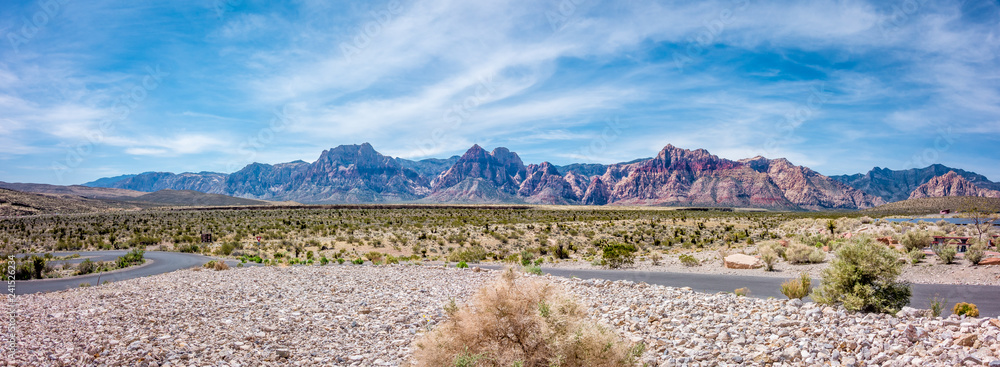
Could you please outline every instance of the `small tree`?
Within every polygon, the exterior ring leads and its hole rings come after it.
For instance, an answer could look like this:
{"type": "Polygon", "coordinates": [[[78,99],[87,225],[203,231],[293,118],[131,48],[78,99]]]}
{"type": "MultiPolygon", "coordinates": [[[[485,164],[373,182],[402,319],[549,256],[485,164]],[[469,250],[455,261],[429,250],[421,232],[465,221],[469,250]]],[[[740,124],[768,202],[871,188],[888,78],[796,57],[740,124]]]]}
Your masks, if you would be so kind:
{"type": "Polygon", "coordinates": [[[968,218],[972,221],[972,225],[978,236],[979,241],[983,241],[983,236],[989,232],[994,222],[1000,221],[1000,213],[997,212],[1000,208],[997,204],[977,197],[966,197],[962,199],[959,210],[968,218]]]}
{"type": "Polygon", "coordinates": [[[837,253],[837,257],[823,273],[822,285],[814,291],[811,297],[818,302],[826,304],[842,304],[850,311],[894,313],[909,303],[911,292],[909,285],[896,279],[902,274],[902,264],[898,260],[898,255],[895,251],[872,242],[870,238],[864,237],[853,240],[850,244],[842,247],[837,253]]]}
{"type": "Polygon", "coordinates": [[[908,253],[909,252],[915,250],[921,250],[931,245],[933,238],[927,232],[916,230],[910,230],[899,240],[908,253]]]}
{"type": "Polygon", "coordinates": [[[831,236],[835,235],[835,230],[837,226],[836,223],[837,222],[833,219],[829,219],[826,225],[826,226],[829,231],[831,236]]]}

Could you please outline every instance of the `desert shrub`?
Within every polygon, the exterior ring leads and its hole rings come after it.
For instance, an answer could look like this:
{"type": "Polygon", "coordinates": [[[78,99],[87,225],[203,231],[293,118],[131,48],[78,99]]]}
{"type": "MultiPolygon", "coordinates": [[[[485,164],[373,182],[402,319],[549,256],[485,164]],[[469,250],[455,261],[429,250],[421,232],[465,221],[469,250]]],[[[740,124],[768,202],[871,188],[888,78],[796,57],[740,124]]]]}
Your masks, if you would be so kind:
{"type": "Polygon", "coordinates": [[[536,265],[532,265],[524,268],[524,271],[527,273],[537,275],[543,275],[542,271],[540,267],[536,265]]]}
{"type": "Polygon", "coordinates": [[[897,280],[902,272],[902,265],[897,258],[897,252],[885,246],[875,243],[869,238],[858,238],[841,248],[832,264],[823,271],[822,285],[814,291],[811,296],[815,301],[826,304],[842,304],[850,311],[894,313],[909,303],[911,292],[909,285],[897,280]]]}
{"type": "Polygon", "coordinates": [[[450,317],[430,332],[414,341],[414,360],[418,366],[455,366],[459,365],[540,367],[545,366],[634,366],[643,349],[641,344],[632,346],[608,328],[587,321],[586,309],[574,301],[560,288],[550,283],[518,277],[517,273],[509,269],[494,283],[479,290],[468,307],[453,305],[445,308],[450,317]]]}
{"type": "Polygon", "coordinates": [[[954,260],[956,256],[957,252],[955,245],[945,244],[940,245],[936,245],[932,247],[933,250],[943,264],[951,264],[954,260]]]}
{"type": "Polygon", "coordinates": [[[811,279],[808,273],[802,273],[799,278],[790,279],[782,283],[780,290],[782,294],[791,299],[801,299],[809,295],[812,289],[811,279]]]}
{"type": "Polygon", "coordinates": [[[95,263],[89,259],[86,259],[77,265],[77,275],[83,275],[92,273],[96,271],[97,267],[95,263]]]}
{"type": "Polygon", "coordinates": [[[607,243],[602,246],[602,265],[614,269],[620,268],[624,266],[629,266],[633,265],[635,261],[637,248],[631,244],[625,244],[617,242],[610,243],[607,243]]]}
{"type": "Polygon", "coordinates": [[[743,287],[745,288],[739,288],[734,290],[734,294],[740,297],[744,297],[749,296],[751,292],[750,292],[749,288],[743,287]]]}
{"type": "Polygon", "coordinates": [[[969,261],[973,265],[978,265],[984,257],[985,253],[985,245],[977,241],[970,246],[965,254],[965,259],[969,261]]]}
{"type": "Polygon", "coordinates": [[[470,247],[459,251],[455,251],[448,255],[447,261],[473,263],[478,263],[486,259],[487,255],[487,251],[482,246],[472,246],[470,247]]]}
{"type": "Polygon", "coordinates": [[[217,249],[215,253],[222,256],[227,256],[231,255],[236,248],[236,244],[232,242],[228,242],[223,244],[217,249]]]}
{"type": "Polygon", "coordinates": [[[954,306],[952,311],[954,315],[973,317],[979,317],[979,312],[977,307],[975,304],[960,302],[954,306]]]}
{"type": "Polygon", "coordinates": [[[654,266],[656,265],[660,265],[660,261],[662,260],[662,254],[661,256],[659,252],[655,252],[650,253],[649,258],[654,266]]]}
{"type": "Polygon", "coordinates": [[[338,264],[343,264],[346,260],[343,258],[337,258],[336,260],[338,264]]]}
{"type": "Polygon", "coordinates": [[[918,249],[914,249],[910,251],[907,254],[910,260],[911,264],[916,264],[920,262],[925,256],[926,255],[923,251],[923,250],[918,249]]]}
{"type": "Polygon", "coordinates": [[[351,262],[354,264],[359,265],[364,264],[365,260],[360,258],[356,258],[351,262]]]}
{"type": "Polygon", "coordinates": [[[794,243],[786,250],[786,260],[792,264],[801,264],[822,263],[825,259],[825,253],[821,250],[817,248],[798,243],[794,243]]]}
{"type": "Polygon", "coordinates": [[[373,251],[372,252],[368,252],[364,257],[366,258],[374,264],[379,262],[383,259],[384,255],[381,252],[373,251]]]}
{"type": "Polygon", "coordinates": [[[910,230],[900,238],[900,244],[902,244],[907,252],[917,249],[923,249],[931,245],[933,239],[928,232],[915,230],[910,230]]]}
{"type": "Polygon", "coordinates": [[[948,300],[942,300],[935,296],[930,302],[930,309],[931,317],[939,317],[943,311],[944,307],[948,300]]]}
{"type": "Polygon", "coordinates": [[[700,264],[699,260],[692,255],[688,254],[681,254],[678,258],[681,263],[686,266],[691,267],[695,266],[699,266],[700,264]]]}
{"type": "Polygon", "coordinates": [[[144,250],[137,249],[133,249],[125,255],[117,258],[116,263],[118,268],[126,268],[130,266],[143,264],[145,262],[144,255],[144,250]]]}
{"type": "Polygon", "coordinates": [[[522,266],[529,266],[535,258],[535,256],[534,252],[528,251],[522,251],[520,254],[520,262],[522,266]]]}
{"type": "Polygon", "coordinates": [[[325,266],[326,265],[331,261],[325,256],[322,256],[319,261],[320,261],[320,264],[325,266]]]}
{"type": "Polygon", "coordinates": [[[391,255],[386,255],[385,265],[386,264],[399,264],[399,258],[395,256],[391,255]]]}
{"type": "Polygon", "coordinates": [[[770,246],[762,245],[758,247],[758,251],[761,259],[765,266],[765,271],[774,271],[774,266],[777,262],[779,257],[776,251],[770,246]]]}
{"type": "Polygon", "coordinates": [[[211,260],[203,265],[203,268],[209,269],[217,271],[225,270],[229,269],[229,267],[224,261],[220,260],[211,260]]]}
{"type": "Polygon", "coordinates": [[[464,261],[460,261],[456,264],[456,268],[469,268],[468,264],[464,261]]]}
{"type": "Polygon", "coordinates": [[[184,253],[198,253],[200,250],[198,246],[199,245],[192,244],[188,244],[190,245],[185,245],[181,246],[175,245],[175,247],[176,251],[184,253]]]}

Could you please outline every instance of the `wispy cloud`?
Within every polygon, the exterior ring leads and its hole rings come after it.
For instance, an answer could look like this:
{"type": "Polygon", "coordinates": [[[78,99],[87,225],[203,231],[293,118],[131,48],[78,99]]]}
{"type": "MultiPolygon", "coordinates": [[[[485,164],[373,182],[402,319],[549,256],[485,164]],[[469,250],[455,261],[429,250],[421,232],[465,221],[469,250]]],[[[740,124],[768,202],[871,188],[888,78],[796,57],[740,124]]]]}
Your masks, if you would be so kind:
{"type": "MultiPolygon", "coordinates": [[[[474,143],[506,146],[534,160],[565,164],[581,158],[609,163],[654,154],[666,144],[704,149],[733,160],[758,154],[783,157],[826,173],[857,172],[903,160],[934,141],[926,132],[948,125],[963,142],[939,153],[942,162],[975,162],[963,167],[1000,179],[1000,158],[985,147],[995,146],[1000,126],[1000,40],[996,31],[1000,6],[993,2],[927,1],[901,15],[892,2],[860,1],[765,2],[733,0],[673,2],[637,1],[615,2],[586,1],[567,11],[559,1],[501,1],[415,0],[398,2],[346,3],[303,1],[283,5],[249,0],[221,10],[192,1],[151,4],[75,1],[17,52],[7,45],[0,47],[0,159],[16,159],[44,167],[101,133],[91,155],[70,178],[83,182],[117,169],[123,171],[213,169],[246,159],[238,147],[248,139],[268,142],[255,148],[253,159],[273,163],[292,158],[312,159],[325,147],[369,141],[385,154],[415,158],[457,155],[474,143]],[[143,77],[146,66],[161,66],[172,75],[108,129],[100,128],[143,77]],[[253,136],[267,131],[273,108],[294,104],[297,121],[269,140],[253,136]],[[612,115],[623,121],[620,136],[602,140],[603,121],[612,115]],[[825,92],[822,104],[809,98],[817,87],[825,92]],[[597,142],[605,146],[599,154],[583,153],[597,142]]],[[[0,16],[0,37],[16,29],[37,4],[16,2],[0,16]]],[[[43,171],[9,170],[4,173],[22,181],[52,182],[43,171]]]]}

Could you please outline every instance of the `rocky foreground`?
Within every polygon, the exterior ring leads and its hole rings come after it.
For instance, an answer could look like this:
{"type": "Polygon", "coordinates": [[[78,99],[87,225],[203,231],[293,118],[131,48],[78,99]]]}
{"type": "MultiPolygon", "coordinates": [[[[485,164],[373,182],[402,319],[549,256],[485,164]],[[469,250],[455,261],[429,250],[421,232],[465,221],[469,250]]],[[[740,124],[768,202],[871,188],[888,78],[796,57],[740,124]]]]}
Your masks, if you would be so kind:
{"type": "MultiPolygon", "coordinates": [[[[441,307],[452,297],[461,302],[495,277],[497,272],[400,265],[392,266],[345,266],[233,269],[219,272],[187,270],[93,287],[54,293],[22,296],[17,299],[18,351],[4,356],[8,365],[124,365],[149,366],[406,365],[412,339],[445,318],[441,307]]],[[[764,300],[725,294],[703,294],[684,289],[621,281],[615,282],[549,277],[590,306],[593,317],[617,329],[624,337],[647,345],[643,360],[651,365],[788,365],[923,366],[998,365],[1000,324],[997,319],[900,317],[849,313],[843,310],[795,301],[764,300]]],[[[0,330],[8,330],[9,320],[0,321],[0,330]]]]}

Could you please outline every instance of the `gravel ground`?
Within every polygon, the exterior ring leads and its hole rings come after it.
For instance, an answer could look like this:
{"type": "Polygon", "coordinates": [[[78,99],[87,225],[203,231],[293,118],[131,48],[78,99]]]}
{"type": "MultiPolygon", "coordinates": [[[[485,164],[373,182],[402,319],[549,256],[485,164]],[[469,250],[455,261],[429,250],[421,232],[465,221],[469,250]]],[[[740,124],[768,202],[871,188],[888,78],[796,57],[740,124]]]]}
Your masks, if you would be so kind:
{"type": "MultiPolygon", "coordinates": [[[[7,365],[239,366],[400,365],[409,357],[412,338],[444,319],[442,306],[454,296],[460,303],[499,273],[424,266],[336,266],[239,268],[219,272],[186,270],[88,288],[17,297],[18,350],[12,354],[4,351],[7,365]]],[[[647,343],[644,360],[652,365],[888,365],[945,366],[986,364],[1000,357],[1000,323],[997,319],[900,317],[848,313],[843,310],[794,301],[765,300],[725,294],[702,294],[686,289],[633,283],[544,277],[563,286],[589,307],[593,317],[616,328],[626,338],[647,343]]],[[[11,326],[4,318],[0,331],[11,326]]]]}

